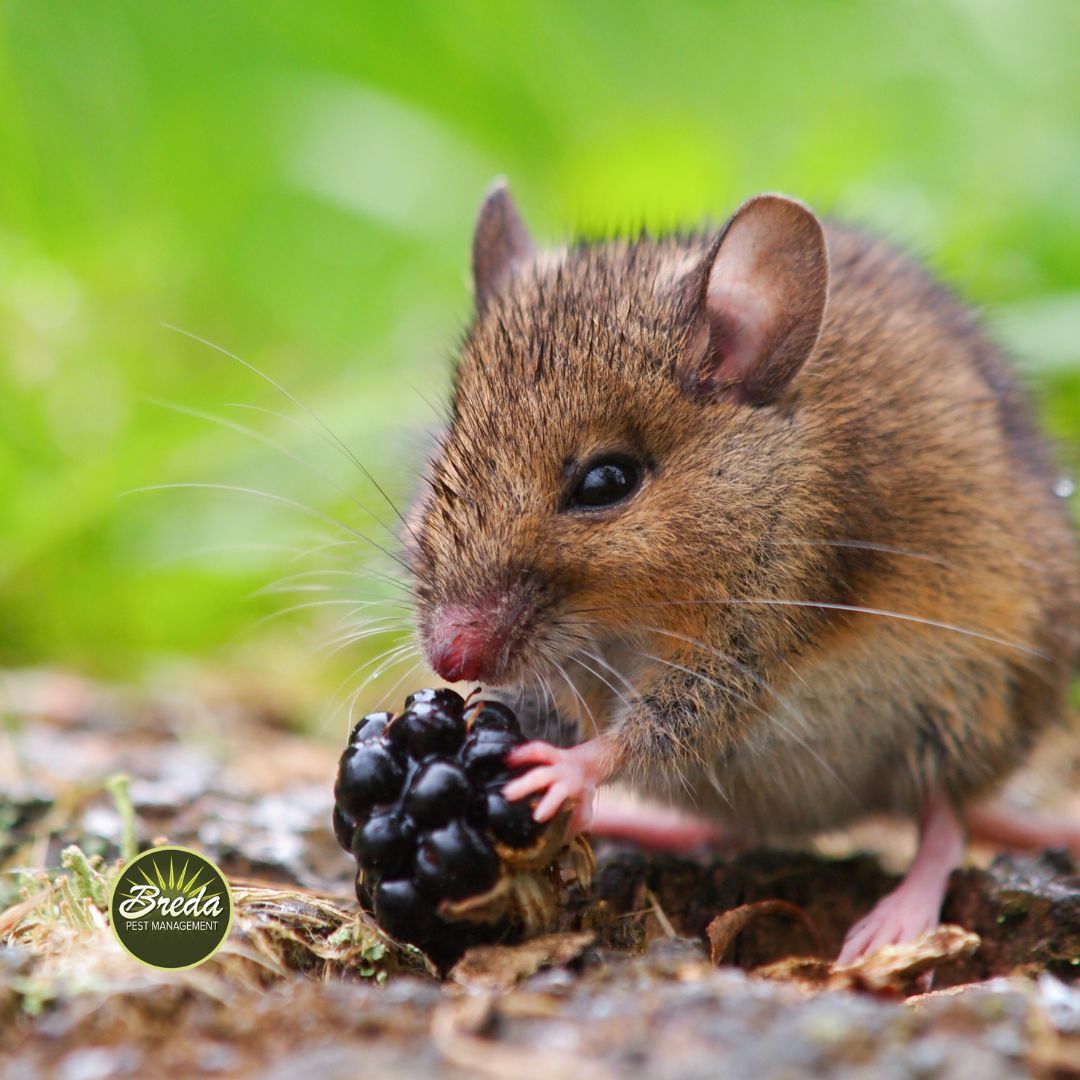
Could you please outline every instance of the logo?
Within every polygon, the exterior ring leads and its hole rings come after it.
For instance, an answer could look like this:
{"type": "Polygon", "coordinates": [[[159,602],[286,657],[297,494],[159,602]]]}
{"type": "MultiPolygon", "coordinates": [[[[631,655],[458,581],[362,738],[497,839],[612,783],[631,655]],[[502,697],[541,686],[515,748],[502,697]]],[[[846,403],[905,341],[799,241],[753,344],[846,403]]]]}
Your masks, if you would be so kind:
{"type": "Polygon", "coordinates": [[[217,866],[193,850],[174,846],[163,846],[145,851],[123,867],[110,896],[110,914],[113,931],[122,947],[139,961],[157,969],[176,970],[196,966],[210,957],[225,940],[232,922],[233,904],[227,880],[217,866]]]}

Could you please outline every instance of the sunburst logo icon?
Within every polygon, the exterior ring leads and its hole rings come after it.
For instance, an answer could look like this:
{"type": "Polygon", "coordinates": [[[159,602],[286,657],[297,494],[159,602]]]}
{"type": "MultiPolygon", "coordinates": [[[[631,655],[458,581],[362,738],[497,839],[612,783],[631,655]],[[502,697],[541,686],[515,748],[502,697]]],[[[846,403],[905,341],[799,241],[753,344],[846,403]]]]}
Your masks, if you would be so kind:
{"type": "Polygon", "coordinates": [[[194,966],[207,960],[225,940],[232,921],[232,899],[227,881],[218,867],[199,853],[187,848],[167,846],[144,851],[124,867],[114,886],[110,902],[111,923],[118,942],[136,959],[153,967],[174,970],[194,966]]]}

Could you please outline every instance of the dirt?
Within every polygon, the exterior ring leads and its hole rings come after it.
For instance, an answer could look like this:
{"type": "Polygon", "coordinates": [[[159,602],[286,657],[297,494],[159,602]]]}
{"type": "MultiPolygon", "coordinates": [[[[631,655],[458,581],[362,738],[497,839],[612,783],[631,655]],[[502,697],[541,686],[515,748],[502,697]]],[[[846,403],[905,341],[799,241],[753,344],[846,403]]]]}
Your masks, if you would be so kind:
{"type": "MultiPolygon", "coordinates": [[[[920,942],[844,970],[831,963],[846,928],[895,882],[876,854],[759,850],[735,858],[651,856],[624,846],[597,846],[598,870],[588,895],[571,895],[555,932],[517,946],[476,949],[441,977],[420,954],[391,942],[356,908],[349,864],[330,832],[331,789],[338,747],[301,734],[258,698],[225,690],[103,687],[49,671],[2,676],[6,722],[0,745],[0,972],[0,1057],[6,1077],[56,1076],[69,1080],[125,1075],[334,1076],[595,1076],[1080,1076],[1080,880],[1066,855],[1001,856],[954,874],[939,931],[920,942]],[[108,927],[101,894],[131,836],[141,848],[160,838],[197,847],[219,863],[233,884],[237,918],[225,947],[201,967],[169,974],[143,967],[121,950],[108,927]]],[[[884,854],[903,846],[904,832],[877,832],[884,854]]]]}

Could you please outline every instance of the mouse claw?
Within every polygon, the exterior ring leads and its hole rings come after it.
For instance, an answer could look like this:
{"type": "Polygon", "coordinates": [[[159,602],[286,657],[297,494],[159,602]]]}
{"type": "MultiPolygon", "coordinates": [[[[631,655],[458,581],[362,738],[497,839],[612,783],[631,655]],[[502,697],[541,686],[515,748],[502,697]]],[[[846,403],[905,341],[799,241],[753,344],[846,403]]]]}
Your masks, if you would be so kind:
{"type": "Polygon", "coordinates": [[[600,757],[591,741],[566,750],[541,742],[532,742],[513,750],[507,760],[512,766],[531,765],[536,766],[506,785],[503,792],[508,800],[516,801],[538,792],[544,792],[532,815],[537,822],[545,822],[553,818],[564,805],[574,804],[574,812],[570,823],[572,831],[579,832],[588,828],[594,815],[597,787],[605,778],[600,767],[600,757]]]}
{"type": "Polygon", "coordinates": [[[840,966],[851,964],[887,946],[914,941],[938,925],[942,896],[924,893],[902,887],[881,901],[848,932],[836,963],[840,966]]]}

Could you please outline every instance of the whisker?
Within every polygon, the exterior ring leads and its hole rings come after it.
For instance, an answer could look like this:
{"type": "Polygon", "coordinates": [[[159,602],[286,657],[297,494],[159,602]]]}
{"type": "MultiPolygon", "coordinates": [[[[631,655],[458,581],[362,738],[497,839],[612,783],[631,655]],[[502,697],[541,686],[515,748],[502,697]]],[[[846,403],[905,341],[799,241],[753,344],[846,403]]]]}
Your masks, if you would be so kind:
{"type": "Polygon", "coordinates": [[[411,569],[403,559],[341,520],[294,499],[257,489],[236,485],[202,482],[179,482],[163,484],[147,485],[120,492],[123,496],[153,492],[176,490],[197,490],[227,492],[258,498],[286,506],[341,529],[374,548],[400,565],[406,572],[411,573],[411,569]]]}
{"type": "MultiPolygon", "coordinates": [[[[342,586],[317,581],[318,578],[335,577],[345,577],[355,580],[365,580],[372,575],[364,572],[331,567],[327,568],[303,571],[283,576],[261,587],[250,595],[255,596],[304,589],[323,588],[329,590],[338,589],[342,586]],[[317,579],[310,585],[303,584],[311,579],[317,579]]],[[[367,592],[351,594],[392,604],[406,606],[406,601],[400,598],[386,596],[376,593],[367,592]]]]}
{"type": "Polygon", "coordinates": [[[522,692],[518,702],[522,712],[528,708],[535,701],[536,717],[538,721],[540,709],[544,709],[546,718],[546,707],[543,701],[541,688],[534,674],[529,674],[527,678],[526,687],[522,692]]]}
{"type": "Polygon", "coordinates": [[[319,729],[322,734],[333,715],[349,700],[356,700],[371,681],[385,670],[386,661],[392,664],[412,650],[414,646],[409,641],[399,645],[389,647],[381,653],[354,668],[339,684],[334,690],[319,729]],[[343,698],[341,692],[370,666],[374,671],[352,692],[346,691],[343,698]]]}
{"type": "Polygon", "coordinates": [[[350,631],[322,644],[318,649],[329,658],[361,642],[373,637],[384,636],[392,633],[396,634],[410,629],[407,620],[399,619],[393,622],[387,621],[380,625],[374,625],[350,631]]]}
{"type": "Polygon", "coordinates": [[[437,407],[431,400],[411,379],[407,379],[403,377],[402,380],[408,388],[416,394],[422,402],[430,408],[437,421],[443,424],[446,424],[446,409],[437,407]]]}
{"type": "MultiPolygon", "coordinates": [[[[341,594],[341,590],[337,587],[329,584],[311,583],[291,585],[264,587],[249,597],[321,593],[341,594]]],[[[411,613],[411,608],[405,601],[379,596],[369,593],[355,593],[342,598],[358,603],[358,609],[365,607],[382,607],[386,606],[398,608],[411,613]]]]}
{"type": "Polygon", "coordinates": [[[637,687],[615,666],[603,657],[601,648],[594,638],[589,638],[589,643],[597,652],[588,651],[587,655],[602,666],[620,680],[629,691],[634,699],[639,699],[641,695],[637,687]]]}
{"type": "Polygon", "coordinates": [[[320,729],[320,733],[326,730],[326,726],[332,716],[338,711],[340,707],[348,702],[348,707],[346,713],[346,736],[347,740],[355,722],[354,717],[356,713],[356,703],[360,701],[360,697],[365,687],[361,686],[347,693],[346,699],[334,707],[327,715],[320,729]]]}
{"type": "MultiPolygon", "coordinates": [[[[679,748],[688,761],[695,763],[702,772],[708,775],[712,773],[712,767],[700,749],[692,745],[676,732],[669,729],[665,731],[666,737],[672,740],[679,748]]],[[[635,649],[642,656],[668,667],[679,669],[694,677],[697,677],[726,692],[726,688],[699,673],[635,649]]],[[[696,806],[697,798],[684,771],[676,769],[674,773],[666,772],[669,781],[673,774],[681,784],[691,804],[696,806]]]]}
{"type": "MultiPolygon", "coordinates": [[[[643,657],[670,668],[678,670],[711,686],[726,695],[741,701],[760,712],[768,719],[773,719],[768,712],[756,705],[752,700],[736,691],[706,676],[702,673],[676,663],[636,649],[643,657]]],[[[691,759],[696,760],[706,775],[712,775],[714,769],[699,749],[689,746],[673,732],[668,731],[667,736],[675,740],[691,759]]]]}
{"type": "MultiPolygon", "coordinates": [[[[353,570],[343,571],[339,567],[333,568],[334,572],[348,572],[361,579],[375,577],[384,584],[403,591],[411,598],[413,590],[410,583],[381,570],[375,566],[366,564],[353,570]]],[[[358,547],[362,545],[362,541],[355,539],[342,539],[318,544],[301,550],[290,562],[296,562],[305,558],[309,558],[333,548],[350,547],[358,547]]],[[[350,560],[347,565],[355,566],[350,560]]]]}
{"type": "Polygon", "coordinates": [[[640,649],[634,649],[644,658],[682,672],[693,677],[718,690],[725,695],[738,700],[768,719],[773,719],[768,712],[749,697],[734,689],[700,672],[671,660],[659,657],[640,649]]]}
{"type": "Polygon", "coordinates": [[[327,474],[312,465],[302,457],[278,441],[260,431],[208,411],[152,397],[143,397],[145,401],[158,407],[196,418],[243,435],[279,453],[331,487],[346,498],[356,507],[372,518],[380,526],[394,537],[394,530],[350,491],[327,474]]]}
{"type": "Polygon", "coordinates": [[[620,690],[616,687],[602,674],[581,659],[582,654],[586,655],[595,660],[591,653],[587,653],[582,647],[571,655],[570,660],[582,666],[587,671],[606,685],[623,703],[629,707],[631,703],[620,690]]]}
{"type": "Polygon", "coordinates": [[[793,539],[789,540],[769,540],[764,542],[776,546],[797,546],[824,547],[862,550],[907,557],[932,563],[945,567],[951,567],[954,563],[940,557],[929,553],[867,541],[839,539],[793,539]]]}
{"type": "Polygon", "coordinates": [[[357,603],[356,599],[342,598],[329,598],[312,601],[308,601],[290,605],[261,617],[251,624],[251,630],[256,629],[274,620],[299,611],[323,607],[343,606],[348,605],[356,609],[357,603]]]}
{"type": "MultiPolygon", "coordinates": [[[[862,606],[839,603],[777,598],[722,598],[660,601],[640,600],[638,606],[644,608],[678,606],[782,606],[829,610],[882,617],[925,626],[970,637],[1017,651],[1048,661],[1053,658],[1044,653],[1021,643],[1002,638],[971,628],[912,614],[862,606]]],[[[575,608],[575,614],[582,615],[614,611],[611,607],[575,608]]]]}
{"type": "Polygon", "coordinates": [[[379,623],[392,624],[406,628],[410,628],[411,620],[410,615],[399,612],[389,612],[385,614],[370,611],[371,607],[381,607],[380,601],[362,601],[355,604],[353,610],[345,612],[338,621],[335,631],[342,635],[349,635],[364,631],[379,623]],[[353,618],[362,614],[363,618],[353,618]],[[371,618],[375,614],[378,618],[371,618]]]}
{"type": "MultiPolygon", "coordinates": [[[[325,643],[324,648],[332,645],[349,644],[389,630],[408,629],[410,624],[407,619],[399,615],[395,615],[366,621],[346,623],[344,618],[340,625],[344,628],[342,633],[336,638],[325,643]]],[[[355,614],[359,614],[363,610],[362,606],[358,606],[345,615],[346,619],[355,614]]]]}
{"type": "MultiPolygon", "coordinates": [[[[856,806],[862,805],[851,789],[822,754],[814,748],[807,738],[787,724],[776,715],[764,709],[750,698],[711,680],[705,680],[736,698],[777,726],[816,760],[848,795],[856,806]]],[[[793,720],[805,728],[805,720],[786,697],[778,693],[761,677],[735,659],[710,646],[686,637],[653,628],[641,628],[674,637],[704,649],[730,665],[750,679],[787,711],[793,720]]],[[[641,654],[660,663],[675,667],[704,679],[703,674],[647,654],[641,654]]]]}
{"type": "MultiPolygon", "coordinates": [[[[353,493],[316,468],[275,440],[256,430],[216,415],[188,410],[182,410],[251,437],[279,451],[330,485],[368,515],[387,532],[396,538],[396,530],[366,505],[360,502],[353,493]]],[[[319,437],[320,433],[313,431],[306,425],[281,411],[251,403],[230,401],[224,403],[224,407],[239,410],[245,410],[273,418],[296,427],[302,432],[319,437]]],[[[367,478],[386,501],[390,501],[384,490],[363,466],[359,466],[367,478]]],[[[412,533],[411,529],[394,504],[390,503],[392,509],[412,533]]]]}
{"type": "Polygon", "coordinates": [[[710,769],[705,772],[706,777],[710,785],[734,813],[735,808],[733,801],[730,796],[724,788],[714,770],[710,769]]]}
{"type": "Polygon", "coordinates": [[[285,583],[283,584],[271,584],[260,588],[248,594],[248,599],[260,596],[301,593],[337,592],[341,591],[337,587],[323,583],[301,583],[293,584],[285,583]]]}
{"type": "MultiPolygon", "coordinates": [[[[396,696],[399,692],[402,684],[416,672],[424,663],[423,657],[418,654],[416,658],[397,681],[383,696],[383,703],[389,701],[391,710],[396,702],[396,696]]],[[[407,655],[402,659],[407,659],[407,655]]]]}
{"type": "Polygon", "coordinates": [[[572,680],[563,667],[558,661],[554,661],[554,665],[556,669],[566,683],[568,687],[580,703],[585,711],[582,715],[582,720],[587,715],[595,734],[599,734],[599,728],[589,706],[574,684],[572,680]]]}
{"type": "Polygon", "coordinates": [[[307,415],[317,424],[332,442],[372,484],[387,503],[401,522],[412,533],[411,527],[391,499],[355,454],[312,409],[294,395],[281,384],[253,364],[229,350],[209,340],[175,325],[166,323],[165,328],[183,335],[232,359],[266,382],[307,415]]]}
{"type": "MultiPolygon", "coordinates": [[[[883,617],[925,626],[959,634],[1022,652],[1044,660],[1051,660],[1046,654],[1022,644],[969,628],[925,617],[882,609],[832,602],[822,602],[773,598],[723,598],[713,600],[660,602],[664,604],[683,605],[698,604],[724,606],[782,606],[830,610],[883,617]]],[[[654,606],[647,602],[642,606],[654,606]]]]}
{"type": "Polygon", "coordinates": [[[384,662],[370,672],[358,688],[359,693],[397,664],[401,662],[410,655],[418,653],[414,643],[408,642],[388,654],[384,662]]]}
{"type": "Polygon", "coordinates": [[[360,546],[361,541],[350,538],[326,541],[304,549],[297,558],[308,557],[315,555],[332,548],[354,546],[360,546]]]}
{"type": "Polygon", "coordinates": [[[358,665],[343,678],[334,689],[323,712],[318,729],[320,734],[324,732],[329,722],[341,706],[349,699],[351,692],[345,689],[349,684],[371,665],[380,662],[385,656],[401,647],[391,645],[384,651],[358,665]]]}
{"type": "Polygon", "coordinates": [[[538,671],[537,675],[543,687],[550,705],[550,710],[545,710],[544,725],[544,738],[547,739],[552,715],[558,717],[559,713],[557,699],[550,681],[544,673],[538,671]]]}
{"type": "Polygon", "coordinates": [[[306,550],[289,544],[250,541],[252,542],[241,542],[201,545],[176,554],[161,561],[157,565],[173,565],[214,555],[260,552],[301,557],[306,550]]]}

